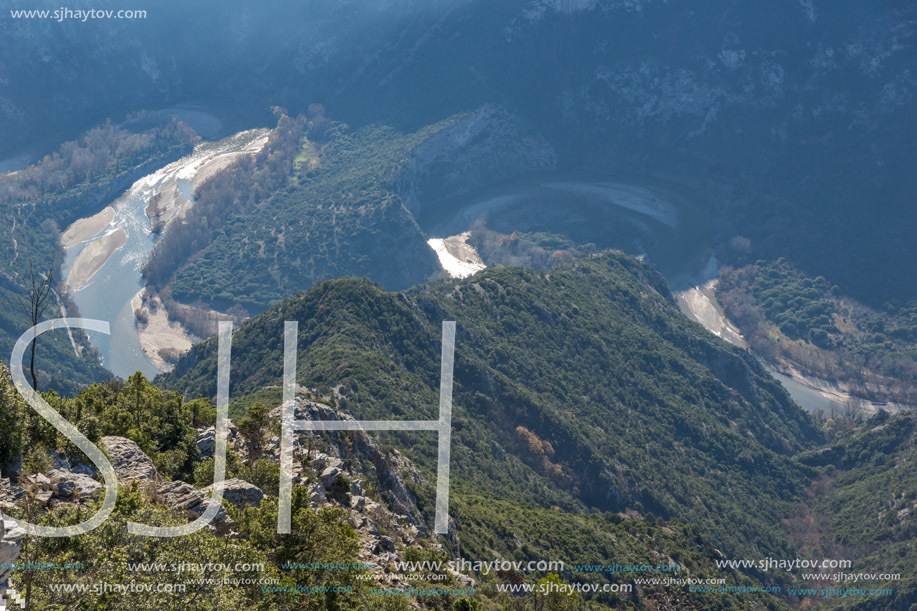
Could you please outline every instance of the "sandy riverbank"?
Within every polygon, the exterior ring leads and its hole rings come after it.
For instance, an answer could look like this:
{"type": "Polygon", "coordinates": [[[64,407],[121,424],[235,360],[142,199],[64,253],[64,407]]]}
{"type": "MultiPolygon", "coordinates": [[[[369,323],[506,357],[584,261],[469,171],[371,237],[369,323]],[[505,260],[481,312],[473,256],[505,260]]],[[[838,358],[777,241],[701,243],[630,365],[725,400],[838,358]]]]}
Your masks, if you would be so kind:
{"type": "Polygon", "coordinates": [[[171,371],[174,367],[173,361],[179,356],[190,350],[193,344],[200,340],[188,332],[178,322],[170,322],[166,310],[158,296],[147,297],[143,288],[131,301],[131,307],[137,321],[138,337],[141,348],[145,355],[156,368],[164,372],[171,371]]]}
{"type": "Polygon", "coordinates": [[[463,278],[474,274],[486,268],[477,251],[466,242],[470,237],[470,232],[465,232],[444,239],[436,238],[428,240],[428,244],[437,255],[443,269],[452,277],[463,278]]]}
{"type": "Polygon", "coordinates": [[[105,264],[114,252],[121,248],[127,241],[127,234],[120,228],[89,244],[82,250],[73,263],[68,274],[67,285],[71,291],[77,291],[84,287],[91,279],[105,264]]]}
{"type": "Polygon", "coordinates": [[[61,243],[64,248],[70,248],[82,242],[93,238],[109,225],[115,214],[112,206],[108,206],[94,216],[77,220],[66,229],[61,235],[61,243]]]}
{"type": "Polygon", "coordinates": [[[245,156],[253,154],[248,151],[240,151],[238,152],[225,154],[216,158],[202,166],[195,174],[192,183],[192,189],[196,189],[201,184],[239,159],[245,156]]]}
{"type": "Polygon", "coordinates": [[[712,333],[732,344],[747,349],[747,343],[739,330],[726,317],[716,299],[715,292],[717,280],[714,279],[686,290],[675,293],[676,300],[683,313],[706,328],[712,333]]]}
{"type": "Polygon", "coordinates": [[[189,198],[197,187],[241,158],[257,154],[267,141],[267,135],[254,140],[242,150],[221,154],[202,162],[193,162],[168,174],[157,195],[152,199],[146,209],[146,213],[150,220],[151,228],[155,231],[162,231],[170,223],[179,218],[185,217],[194,204],[189,198]]]}
{"type": "Polygon", "coordinates": [[[816,377],[805,374],[794,365],[783,358],[776,363],[767,363],[773,370],[783,376],[790,379],[801,387],[841,406],[851,405],[856,409],[869,416],[883,410],[894,413],[909,409],[915,409],[915,405],[892,402],[873,401],[853,394],[849,385],[841,382],[832,382],[816,377]]]}
{"type": "Polygon", "coordinates": [[[174,179],[170,179],[158,194],[152,197],[149,204],[146,208],[145,212],[150,221],[150,226],[153,231],[162,231],[176,216],[188,210],[192,203],[181,195],[180,191],[174,179]]]}
{"type": "MultiPolygon", "coordinates": [[[[827,413],[833,407],[841,411],[849,405],[869,416],[881,409],[892,412],[915,407],[891,402],[887,403],[876,402],[854,395],[848,385],[807,375],[785,359],[774,362],[763,362],[769,371],[783,384],[795,401],[810,411],[820,411],[827,413]]],[[[713,278],[693,287],[675,293],[677,303],[684,314],[702,325],[712,333],[733,344],[747,349],[747,344],[737,327],[727,319],[716,298],[717,279],[713,278]]],[[[709,278],[716,273],[716,264],[702,272],[702,277],[709,278]]]]}

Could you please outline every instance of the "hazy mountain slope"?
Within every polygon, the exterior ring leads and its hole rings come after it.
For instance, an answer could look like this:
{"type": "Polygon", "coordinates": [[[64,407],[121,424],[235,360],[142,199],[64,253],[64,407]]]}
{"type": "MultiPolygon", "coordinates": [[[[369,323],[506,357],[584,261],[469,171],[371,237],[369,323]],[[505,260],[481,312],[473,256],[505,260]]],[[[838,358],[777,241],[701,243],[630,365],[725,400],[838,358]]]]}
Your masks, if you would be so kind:
{"type": "Polygon", "coordinates": [[[721,242],[738,233],[750,238],[757,254],[787,255],[813,275],[825,275],[847,292],[879,303],[890,298],[914,299],[914,287],[881,270],[916,262],[908,241],[917,220],[910,202],[917,186],[906,162],[916,153],[912,137],[917,66],[914,37],[917,9],[905,2],[874,3],[785,0],[768,4],[711,0],[684,4],[646,0],[534,0],[437,2],[385,1],[339,3],[317,0],[302,4],[229,2],[187,10],[172,2],[152,8],[146,19],[70,21],[3,19],[0,51],[7,60],[0,68],[0,124],[13,142],[127,109],[201,96],[224,96],[259,105],[281,104],[296,112],[317,101],[325,104],[330,116],[357,126],[378,121],[408,132],[493,102],[525,117],[558,150],[560,168],[588,166],[603,172],[638,172],[699,185],[718,213],[721,242]],[[165,17],[175,10],[184,16],[180,21],[165,17]]]}
{"type": "MultiPolygon", "coordinates": [[[[575,261],[547,274],[499,267],[462,281],[439,283],[403,294],[387,293],[367,281],[345,279],[321,284],[243,324],[234,338],[232,394],[237,398],[280,383],[282,320],[300,320],[299,383],[326,395],[339,388],[339,406],[358,417],[434,418],[438,387],[440,323],[446,318],[458,321],[453,466],[458,489],[573,511],[634,509],[696,522],[723,548],[738,550],[753,545],[775,550],[785,548],[775,526],[808,479],[808,472],[788,456],[821,440],[815,425],[748,356],[718,341],[677,313],[662,279],[646,265],[623,255],[605,254],[575,261]],[[729,524],[748,523],[751,534],[739,535],[729,524]]],[[[194,348],[162,382],[189,395],[214,393],[215,343],[213,337],[194,348]]],[[[431,438],[414,434],[402,436],[417,464],[431,470],[435,456],[431,438]]],[[[430,491],[419,493],[424,510],[432,510],[430,491]]]]}

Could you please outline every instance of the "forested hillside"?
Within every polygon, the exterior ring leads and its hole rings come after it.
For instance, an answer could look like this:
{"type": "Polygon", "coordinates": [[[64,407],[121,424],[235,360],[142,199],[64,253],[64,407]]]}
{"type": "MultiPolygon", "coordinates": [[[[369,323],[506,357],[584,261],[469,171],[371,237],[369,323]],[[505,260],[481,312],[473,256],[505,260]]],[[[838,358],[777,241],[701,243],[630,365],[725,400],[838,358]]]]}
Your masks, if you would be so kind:
{"type": "MultiPolygon", "coordinates": [[[[848,572],[878,575],[891,573],[901,575],[898,583],[880,579],[868,579],[859,587],[892,588],[894,593],[882,608],[909,609],[917,602],[917,548],[913,545],[917,532],[917,420],[913,410],[896,416],[881,413],[869,420],[864,427],[848,438],[823,449],[802,455],[800,461],[819,468],[819,475],[810,492],[807,524],[808,534],[802,536],[816,543],[815,548],[829,555],[843,554],[854,562],[848,572]]],[[[843,608],[863,610],[876,608],[876,601],[849,600],[843,608]]]]}
{"type": "Polygon", "coordinates": [[[917,348],[917,307],[887,301],[882,308],[872,308],[843,295],[838,287],[822,277],[813,278],[784,259],[773,261],[762,261],[736,269],[723,270],[718,288],[718,297],[730,319],[736,323],[756,353],[772,361],[786,363],[808,374],[847,385],[855,395],[881,402],[895,402],[907,405],[917,405],[917,348]]]}
{"type": "Polygon", "coordinates": [[[159,242],[144,270],[147,281],[160,290],[168,286],[177,300],[189,303],[201,301],[220,310],[241,306],[251,313],[259,313],[284,296],[308,288],[318,281],[348,275],[373,277],[389,288],[400,289],[421,282],[437,270],[436,261],[415,221],[393,190],[393,181],[408,151],[440,127],[408,135],[381,126],[354,130],[325,118],[317,108],[312,117],[288,117],[278,110],[278,123],[266,148],[254,159],[242,159],[200,186],[195,193],[195,204],[186,223],[171,225],[159,242]]]}
{"type": "MultiPolygon", "coordinates": [[[[793,453],[815,446],[823,437],[816,426],[750,356],[715,339],[677,313],[663,279],[646,265],[623,255],[607,253],[562,264],[547,273],[497,267],[462,281],[439,282],[404,293],[388,293],[366,280],[343,279],[324,283],[243,324],[235,338],[231,394],[236,400],[280,383],[283,320],[300,321],[300,366],[298,383],[336,401],[336,405],[358,418],[433,418],[437,406],[440,321],[457,320],[453,469],[460,492],[576,513],[634,510],[696,523],[720,548],[734,552],[755,548],[786,552],[788,544],[775,526],[806,487],[811,471],[789,459],[793,453]],[[740,536],[733,524],[746,525],[740,536]]],[[[213,337],[197,346],[162,383],[189,396],[214,394],[215,344],[213,337]]],[[[423,434],[400,435],[412,459],[429,471],[434,466],[435,444],[423,434]]],[[[459,536],[468,541],[506,527],[491,523],[466,532],[459,521],[459,536]]],[[[417,492],[423,509],[432,512],[430,490],[417,492]]]]}

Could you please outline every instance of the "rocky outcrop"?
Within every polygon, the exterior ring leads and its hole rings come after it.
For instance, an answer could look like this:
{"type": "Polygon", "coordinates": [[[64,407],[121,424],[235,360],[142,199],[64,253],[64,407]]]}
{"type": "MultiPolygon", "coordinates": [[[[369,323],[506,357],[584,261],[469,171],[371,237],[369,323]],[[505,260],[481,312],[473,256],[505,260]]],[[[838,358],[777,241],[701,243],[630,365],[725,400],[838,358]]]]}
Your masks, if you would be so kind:
{"type": "MultiPolygon", "coordinates": [[[[294,437],[294,453],[302,455],[318,476],[318,484],[327,490],[342,473],[345,459],[352,467],[348,477],[360,478],[364,473],[379,482],[377,492],[395,513],[406,518],[409,523],[417,525],[425,532],[424,519],[408,486],[409,481],[412,485],[428,485],[414,466],[397,451],[385,451],[364,431],[352,431],[347,437],[336,435],[324,439],[313,434],[301,433],[294,437]]],[[[327,420],[354,421],[351,416],[339,413],[329,406],[297,398],[294,409],[294,420],[327,420]]],[[[279,460],[279,444],[274,442],[268,446],[268,452],[279,460]]],[[[294,461],[294,482],[298,483],[301,473],[300,466],[294,461]]],[[[281,408],[277,407],[271,416],[280,418],[281,408]]]]}
{"type": "Polygon", "coordinates": [[[84,474],[60,469],[56,469],[47,474],[52,483],[52,490],[56,496],[63,499],[74,500],[87,497],[91,497],[103,489],[104,485],[89,476],[84,474]]]}
{"type": "MultiPolygon", "coordinates": [[[[297,433],[294,439],[293,484],[307,486],[311,503],[314,509],[330,506],[347,510],[347,522],[356,532],[360,547],[359,561],[373,564],[372,572],[377,582],[389,587],[409,587],[410,583],[401,581],[391,564],[403,560],[404,547],[414,544],[418,538],[430,536],[425,516],[419,511],[411,487],[429,486],[411,462],[396,451],[385,451],[364,431],[352,431],[345,434],[327,434],[297,433]]],[[[298,420],[354,420],[351,416],[340,413],[325,405],[298,398],[294,400],[294,418],[298,420]]],[[[279,439],[274,438],[265,446],[266,456],[273,460],[279,460],[279,439]]],[[[281,408],[276,408],[271,415],[276,418],[281,417],[281,408]]]]}
{"type": "Polygon", "coordinates": [[[135,481],[144,482],[157,482],[161,479],[152,461],[139,447],[134,441],[121,437],[106,436],[101,438],[101,444],[110,457],[119,482],[125,484],[135,481]]]}
{"type": "Polygon", "coordinates": [[[19,554],[21,539],[25,534],[24,530],[20,528],[16,522],[7,516],[0,514],[0,608],[6,607],[6,591],[9,586],[9,578],[12,572],[11,568],[4,568],[15,561],[19,554]]]}
{"type": "MultiPolygon", "coordinates": [[[[216,431],[214,426],[209,426],[199,432],[196,442],[198,449],[203,457],[213,457],[216,445],[216,431]]],[[[228,439],[227,437],[228,446],[233,452],[238,451],[242,448],[239,442],[238,427],[230,420],[229,425],[228,439]]]]}
{"type": "MultiPolygon", "coordinates": [[[[204,493],[188,483],[176,480],[160,486],[156,491],[156,498],[163,504],[173,510],[185,513],[188,518],[195,520],[204,513],[213,501],[204,493]]],[[[223,535],[230,534],[234,523],[226,511],[221,505],[215,517],[208,526],[213,532],[223,535]]]]}
{"type": "Polygon", "coordinates": [[[216,436],[215,427],[211,426],[200,432],[196,440],[196,444],[201,455],[205,457],[213,456],[215,450],[216,440],[216,436]]]}
{"type": "MultiPolygon", "coordinates": [[[[245,481],[234,478],[224,481],[223,486],[223,499],[228,502],[238,507],[259,506],[264,495],[261,489],[254,485],[245,481]]],[[[209,496],[212,496],[214,485],[203,488],[202,492],[209,496]]]]}

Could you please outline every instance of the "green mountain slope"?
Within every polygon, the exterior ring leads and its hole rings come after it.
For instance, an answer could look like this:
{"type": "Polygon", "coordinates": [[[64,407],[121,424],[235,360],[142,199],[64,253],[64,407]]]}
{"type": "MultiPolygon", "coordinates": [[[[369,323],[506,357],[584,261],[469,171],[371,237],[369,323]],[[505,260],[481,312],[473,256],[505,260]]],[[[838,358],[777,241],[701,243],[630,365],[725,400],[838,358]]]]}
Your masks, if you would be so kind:
{"type": "MultiPolygon", "coordinates": [[[[388,293],[366,280],[343,279],[324,283],[244,323],[234,337],[231,393],[236,400],[280,383],[283,320],[300,321],[298,383],[336,400],[338,406],[358,418],[433,418],[437,408],[441,320],[458,321],[455,376],[452,469],[454,491],[578,513],[635,510],[694,523],[727,553],[752,550],[787,551],[787,543],[777,526],[807,485],[812,471],[790,460],[790,455],[818,444],[822,436],[812,422],[747,355],[713,338],[678,314],[663,280],[648,266],[624,255],[607,253],[566,263],[546,273],[496,267],[465,280],[440,282],[404,293],[388,293]]],[[[196,346],[161,383],[189,394],[214,395],[216,340],[212,338],[196,346]]],[[[433,436],[401,434],[409,456],[431,473],[436,460],[433,436]]],[[[496,523],[474,527],[458,523],[458,537],[482,537],[498,528],[496,523]]],[[[432,491],[416,490],[421,508],[432,513],[432,491]]]]}
{"type": "Polygon", "coordinates": [[[821,527],[810,529],[817,534],[818,547],[830,557],[844,557],[853,561],[851,567],[842,571],[849,574],[900,575],[899,579],[868,578],[854,584],[825,582],[826,587],[891,588],[893,595],[879,599],[852,599],[843,603],[842,607],[856,609],[911,609],[917,602],[917,549],[914,545],[917,529],[917,416],[913,410],[891,417],[883,412],[873,418],[857,433],[824,449],[803,454],[801,461],[820,468],[822,474],[814,488],[816,493],[808,504],[821,527]]]}

